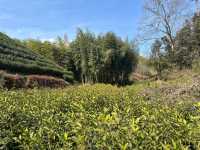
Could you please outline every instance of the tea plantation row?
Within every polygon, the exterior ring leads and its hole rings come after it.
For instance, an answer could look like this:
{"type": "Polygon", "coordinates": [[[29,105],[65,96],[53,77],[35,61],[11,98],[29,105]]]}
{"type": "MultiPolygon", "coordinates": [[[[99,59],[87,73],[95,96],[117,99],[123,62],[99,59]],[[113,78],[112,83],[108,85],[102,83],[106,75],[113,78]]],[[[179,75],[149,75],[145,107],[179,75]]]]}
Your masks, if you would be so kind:
{"type": "Polygon", "coordinates": [[[0,69],[10,71],[8,72],[16,73],[29,74],[48,75],[52,76],[66,79],[67,81],[71,81],[73,80],[73,76],[71,72],[67,71],[53,62],[29,50],[17,43],[16,42],[16,41],[1,33],[0,34],[0,69]]]}
{"type": "Polygon", "coordinates": [[[0,149],[88,149],[120,149],[124,150],[141,149],[200,149],[200,103],[179,102],[174,104],[173,106],[164,104],[159,99],[154,101],[147,101],[143,96],[138,96],[137,92],[141,88],[134,86],[123,88],[119,88],[109,85],[97,85],[91,86],[70,87],[65,89],[50,90],[48,89],[38,90],[0,91],[0,149]]]}

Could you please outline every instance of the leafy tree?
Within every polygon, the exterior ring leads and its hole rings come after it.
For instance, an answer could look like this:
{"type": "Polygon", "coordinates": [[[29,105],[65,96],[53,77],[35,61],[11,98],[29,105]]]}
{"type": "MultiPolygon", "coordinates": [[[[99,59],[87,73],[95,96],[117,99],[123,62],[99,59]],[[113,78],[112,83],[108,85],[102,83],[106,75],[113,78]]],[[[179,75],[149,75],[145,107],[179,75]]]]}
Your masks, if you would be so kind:
{"type": "Polygon", "coordinates": [[[192,66],[192,63],[194,58],[192,44],[191,33],[192,35],[191,25],[189,21],[187,21],[184,27],[177,33],[176,38],[176,50],[174,56],[174,60],[175,64],[180,68],[178,69],[189,68],[189,70],[192,66]]]}
{"type": "Polygon", "coordinates": [[[38,40],[25,40],[24,45],[29,48],[46,58],[54,61],[55,63],[69,71],[73,72],[75,80],[84,84],[87,83],[96,83],[100,82],[102,83],[121,84],[125,84],[129,82],[129,75],[135,70],[138,61],[137,58],[136,46],[127,40],[125,42],[114,33],[110,32],[103,34],[97,36],[88,30],[78,29],[76,37],[70,44],[60,37],[56,39],[55,43],[46,42],[42,42],[38,40]]]}
{"type": "Polygon", "coordinates": [[[162,41],[158,40],[156,40],[153,44],[151,50],[150,62],[154,67],[157,72],[158,77],[159,79],[162,75],[162,73],[167,67],[168,66],[167,63],[166,57],[163,51],[162,50],[162,45],[163,45],[162,41]]]}
{"type": "Polygon", "coordinates": [[[153,63],[155,67],[158,72],[158,74],[161,74],[161,68],[160,63],[164,64],[164,59],[167,63],[169,65],[167,66],[172,68],[174,66],[178,68],[179,69],[191,69],[194,60],[199,59],[200,53],[200,19],[199,15],[196,14],[193,18],[192,20],[187,20],[182,28],[177,32],[175,37],[174,40],[174,50],[171,49],[170,43],[167,37],[166,36],[162,37],[159,41],[157,40],[152,46],[152,57],[153,63]]]}
{"type": "Polygon", "coordinates": [[[82,83],[85,83],[89,81],[89,66],[88,62],[89,58],[89,52],[90,48],[92,48],[91,46],[93,41],[93,37],[91,33],[89,31],[85,32],[80,29],[79,28],[77,35],[77,39],[76,39],[78,43],[78,49],[80,50],[81,58],[80,56],[81,62],[81,75],[82,83]]]}
{"type": "Polygon", "coordinates": [[[192,20],[192,31],[191,38],[193,50],[195,54],[195,55],[197,59],[200,55],[200,16],[196,14],[195,14],[192,20]]]}
{"type": "Polygon", "coordinates": [[[53,60],[53,52],[54,46],[53,48],[51,43],[47,41],[43,42],[39,40],[29,39],[30,40],[25,40],[24,43],[24,45],[28,48],[41,55],[42,55],[47,58],[51,60],[53,60]]]}
{"type": "Polygon", "coordinates": [[[100,35],[96,37],[96,36],[89,31],[84,31],[79,29],[77,33],[77,37],[70,45],[72,52],[73,61],[75,68],[74,72],[77,76],[77,78],[81,79],[82,83],[94,83],[99,82],[117,84],[123,84],[128,82],[129,75],[134,69],[137,64],[137,56],[135,52],[131,47],[131,44],[122,40],[113,33],[109,32],[104,35],[100,35]]]}
{"type": "Polygon", "coordinates": [[[90,71],[89,71],[91,75],[90,76],[90,81],[91,79],[93,83],[99,82],[98,75],[100,72],[100,70],[102,66],[102,56],[100,47],[97,45],[97,42],[95,42],[96,44],[92,44],[92,46],[89,53],[89,63],[88,61],[89,66],[90,70],[89,68],[90,71]]]}
{"type": "Polygon", "coordinates": [[[121,49],[121,53],[120,56],[121,54],[119,69],[121,74],[120,77],[120,81],[121,83],[119,84],[126,84],[129,80],[129,75],[134,71],[135,71],[138,61],[138,55],[136,51],[137,49],[134,43],[132,46],[127,40],[123,45],[121,49]]]}

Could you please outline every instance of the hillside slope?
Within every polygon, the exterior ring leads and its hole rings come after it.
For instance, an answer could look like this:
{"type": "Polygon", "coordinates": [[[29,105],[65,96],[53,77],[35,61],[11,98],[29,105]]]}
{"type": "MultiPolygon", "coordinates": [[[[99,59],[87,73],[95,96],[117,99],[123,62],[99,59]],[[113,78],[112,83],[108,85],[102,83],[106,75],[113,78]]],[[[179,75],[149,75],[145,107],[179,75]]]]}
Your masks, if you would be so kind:
{"type": "Polygon", "coordinates": [[[19,73],[27,75],[32,74],[43,75],[47,75],[56,77],[60,78],[64,78],[67,80],[72,80],[73,77],[71,72],[67,71],[53,62],[37,54],[23,46],[18,43],[17,42],[6,35],[2,33],[0,33],[0,69],[8,71],[12,73],[19,73]]]}

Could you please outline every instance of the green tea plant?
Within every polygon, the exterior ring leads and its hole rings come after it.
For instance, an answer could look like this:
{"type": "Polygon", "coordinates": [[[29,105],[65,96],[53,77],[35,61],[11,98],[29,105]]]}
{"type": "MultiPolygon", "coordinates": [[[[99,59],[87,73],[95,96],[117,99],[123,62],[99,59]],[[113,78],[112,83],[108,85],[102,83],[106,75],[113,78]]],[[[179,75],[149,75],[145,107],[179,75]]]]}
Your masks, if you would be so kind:
{"type": "Polygon", "coordinates": [[[141,96],[138,96],[137,91],[141,88],[136,85],[123,88],[119,88],[114,86],[98,84],[91,86],[90,85],[75,87],[70,87],[66,89],[41,89],[13,91],[0,91],[0,149],[120,149],[124,150],[139,149],[200,149],[200,103],[194,102],[176,102],[173,106],[164,104],[161,100],[150,101],[141,96]]]}
{"type": "Polygon", "coordinates": [[[57,65],[57,64],[50,60],[40,55],[33,52],[33,51],[26,48],[19,44],[14,40],[2,33],[0,33],[0,69],[2,69],[13,73],[17,73],[29,75],[32,74],[43,75],[47,75],[62,78],[69,82],[73,82],[73,76],[72,72],[68,71],[65,69],[57,65]]]}

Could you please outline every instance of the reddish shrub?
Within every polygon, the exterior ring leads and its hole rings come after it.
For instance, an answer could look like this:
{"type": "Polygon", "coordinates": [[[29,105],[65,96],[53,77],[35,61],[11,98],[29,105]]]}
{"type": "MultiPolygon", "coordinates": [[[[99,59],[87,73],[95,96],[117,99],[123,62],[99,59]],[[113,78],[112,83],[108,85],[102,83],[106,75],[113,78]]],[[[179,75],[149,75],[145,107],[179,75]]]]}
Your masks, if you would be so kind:
{"type": "Polygon", "coordinates": [[[62,88],[68,85],[69,85],[65,80],[48,76],[32,75],[26,76],[26,77],[18,75],[18,74],[15,75],[9,74],[4,71],[1,71],[0,69],[0,88],[4,88],[11,89],[15,88],[17,89],[22,88],[26,88],[43,87],[58,88],[62,88]]]}
{"type": "Polygon", "coordinates": [[[32,75],[28,75],[30,76],[27,76],[27,79],[26,86],[30,88],[39,87],[43,87],[58,88],[62,88],[66,86],[67,85],[69,84],[65,81],[61,79],[56,78],[47,76],[32,75]]]}
{"type": "Polygon", "coordinates": [[[4,76],[4,85],[3,87],[8,89],[17,88],[25,88],[26,82],[26,78],[17,74],[15,75],[13,75],[5,73],[4,76]]]}

